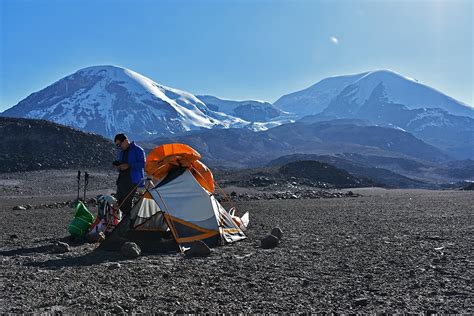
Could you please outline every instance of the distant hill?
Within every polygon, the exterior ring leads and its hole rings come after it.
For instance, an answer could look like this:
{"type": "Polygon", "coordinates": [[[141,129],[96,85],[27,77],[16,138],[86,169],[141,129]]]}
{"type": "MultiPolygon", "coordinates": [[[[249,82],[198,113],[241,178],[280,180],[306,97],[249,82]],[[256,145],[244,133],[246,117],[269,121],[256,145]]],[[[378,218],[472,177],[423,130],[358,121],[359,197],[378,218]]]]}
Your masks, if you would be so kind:
{"type": "Polygon", "coordinates": [[[0,172],[26,171],[44,169],[57,169],[81,167],[95,168],[96,167],[111,168],[111,163],[114,159],[114,144],[109,140],[97,135],[83,132],[65,126],[42,120],[11,118],[0,117],[0,133],[1,137],[0,152],[0,172]]]}
{"type": "MultiPolygon", "coordinates": [[[[368,179],[374,183],[385,187],[400,188],[433,187],[429,183],[411,178],[392,171],[387,168],[400,170],[400,164],[410,166],[409,168],[423,166],[423,164],[408,159],[387,157],[376,157],[348,154],[336,156],[305,154],[295,154],[280,157],[268,163],[268,167],[275,167],[287,165],[292,163],[296,163],[303,160],[321,162],[332,165],[348,172],[352,175],[364,179],[368,179]],[[377,167],[373,160],[383,161],[388,164],[385,168],[377,167]]],[[[411,174],[415,175],[419,172],[412,170],[411,174]]]]}
{"type": "Polygon", "coordinates": [[[288,177],[304,178],[312,181],[329,183],[337,187],[355,187],[370,186],[376,184],[365,177],[361,178],[356,177],[349,173],[345,170],[337,168],[332,165],[312,160],[304,160],[302,161],[296,161],[285,164],[278,169],[280,173],[288,177]]]}

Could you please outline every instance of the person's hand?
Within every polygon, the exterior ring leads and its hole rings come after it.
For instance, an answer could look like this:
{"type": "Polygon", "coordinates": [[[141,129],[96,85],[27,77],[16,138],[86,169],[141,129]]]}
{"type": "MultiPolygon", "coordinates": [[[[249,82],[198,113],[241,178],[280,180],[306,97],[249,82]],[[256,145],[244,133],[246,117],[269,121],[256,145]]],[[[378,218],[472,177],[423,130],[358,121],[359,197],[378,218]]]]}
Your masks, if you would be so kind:
{"type": "Polygon", "coordinates": [[[118,166],[119,170],[127,170],[129,167],[129,165],[125,163],[123,164],[121,164],[118,166]]]}

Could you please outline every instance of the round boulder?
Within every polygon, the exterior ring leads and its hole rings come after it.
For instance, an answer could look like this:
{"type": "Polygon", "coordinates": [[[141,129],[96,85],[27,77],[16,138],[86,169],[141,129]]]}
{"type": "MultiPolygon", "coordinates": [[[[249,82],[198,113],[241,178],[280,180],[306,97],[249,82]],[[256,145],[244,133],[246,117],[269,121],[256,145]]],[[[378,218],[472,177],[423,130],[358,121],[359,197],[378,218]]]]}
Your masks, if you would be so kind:
{"type": "Polygon", "coordinates": [[[53,251],[56,253],[65,253],[70,251],[70,249],[69,244],[62,242],[57,241],[53,246],[53,251]]]}
{"type": "Polygon", "coordinates": [[[121,253],[128,258],[136,258],[141,254],[141,250],[139,246],[136,243],[132,242],[127,242],[123,244],[121,248],[121,253]]]}
{"type": "Polygon", "coordinates": [[[280,240],[281,240],[283,234],[282,230],[278,227],[274,227],[271,231],[271,235],[275,236],[276,237],[280,240]]]}
{"type": "Polygon", "coordinates": [[[277,246],[279,242],[279,240],[276,236],[269,234],[271,235],[267,235],[266,237],[261,240],[261,248],[265,249],[269,249],[273,248],[277,246]]]}

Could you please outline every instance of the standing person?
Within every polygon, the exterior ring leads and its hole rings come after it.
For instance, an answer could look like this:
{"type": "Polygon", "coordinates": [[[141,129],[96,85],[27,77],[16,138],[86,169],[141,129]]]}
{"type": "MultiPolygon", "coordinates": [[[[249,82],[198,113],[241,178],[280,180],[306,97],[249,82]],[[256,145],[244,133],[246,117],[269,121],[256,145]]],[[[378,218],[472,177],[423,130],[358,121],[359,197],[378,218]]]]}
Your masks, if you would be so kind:
{"type": "Polygon", "coordinates": [[[119,175],[116,183],[117,185],[117,199],[118,205],[121,205],[120,209],[124,214],[128,214],[132,207],[132,201],[138,186],[142,187],[143,183],[145,162],[145,155],[144,150],[133,142],[130,142],[128,138],[125,134],[121,133],[115,136],[114,141],[115,145],[119,149],[117,155],[117,159],[113,164],[119,172],[119,175]]]}

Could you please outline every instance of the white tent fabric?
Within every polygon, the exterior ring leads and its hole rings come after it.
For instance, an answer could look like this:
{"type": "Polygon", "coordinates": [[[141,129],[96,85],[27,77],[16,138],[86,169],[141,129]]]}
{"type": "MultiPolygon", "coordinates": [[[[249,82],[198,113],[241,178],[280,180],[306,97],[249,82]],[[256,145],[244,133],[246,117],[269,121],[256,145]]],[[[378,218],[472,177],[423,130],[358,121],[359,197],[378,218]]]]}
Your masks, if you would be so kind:
{"type": "Polygon", "coordinates": [[[218,226],[217,215],[212,204],[209,192],[201,187],[189,170],[186,170],[184,173],[172,181],[162,186],[154,188],[150,192],[156,202],[162,210],[172,216],[200,226],[207,229],[217,230],[218,226]]]}
{"type": "Polygon", "coordinates": [[[149,218],[162,210],[160,208],[154,200],[148,199],[142,199],[140,208],[138,214],[137,214],[139,218],[149,218]]]}

